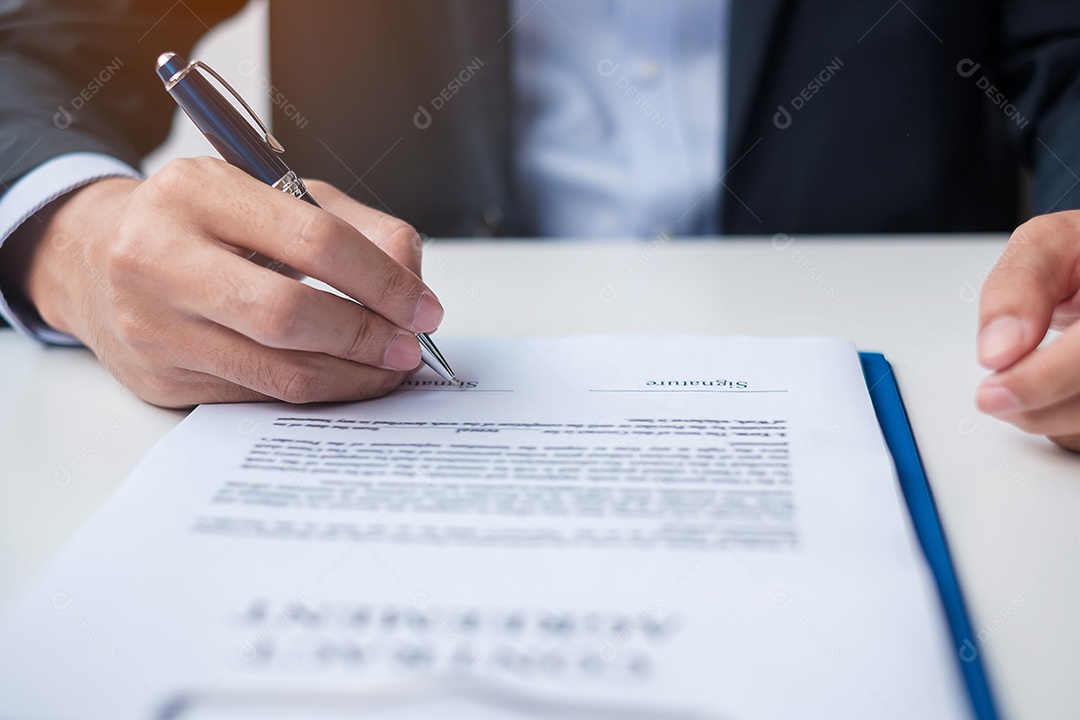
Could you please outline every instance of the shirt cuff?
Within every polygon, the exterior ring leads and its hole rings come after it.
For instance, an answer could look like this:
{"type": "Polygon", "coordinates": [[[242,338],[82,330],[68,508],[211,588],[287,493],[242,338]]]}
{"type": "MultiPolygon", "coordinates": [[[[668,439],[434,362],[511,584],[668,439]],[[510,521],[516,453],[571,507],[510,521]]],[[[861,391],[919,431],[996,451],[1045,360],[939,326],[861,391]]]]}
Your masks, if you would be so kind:
{"type": "MultiPolygon", "coordinates": [[[[51,202],[72,191],[97,180],[112,177],[142,178],[141,174],[127,164],[105,154],[80,152],[60,155],[40,165],[22,177],[0,197],[0,247],[26,221],[51,202]]],[[[64,345],[81,345],[76,338],[48,326],[33,309],[29,307],[0,283],[0,313],[11,326],[24,335],[45,343],[64,345]]]]}

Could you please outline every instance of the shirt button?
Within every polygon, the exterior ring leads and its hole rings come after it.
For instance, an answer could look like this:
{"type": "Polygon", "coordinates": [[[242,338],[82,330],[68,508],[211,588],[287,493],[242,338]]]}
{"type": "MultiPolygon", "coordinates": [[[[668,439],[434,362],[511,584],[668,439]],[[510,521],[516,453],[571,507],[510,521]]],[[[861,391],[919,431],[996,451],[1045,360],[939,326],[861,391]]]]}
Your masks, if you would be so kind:
{"type": "Polygon", "coordinates": [[[655,59],[644,59],[638,62],[637,67],[638,74],[641,79],[648,81],[656,79],[660,73],[660,65],[655,59]]]}

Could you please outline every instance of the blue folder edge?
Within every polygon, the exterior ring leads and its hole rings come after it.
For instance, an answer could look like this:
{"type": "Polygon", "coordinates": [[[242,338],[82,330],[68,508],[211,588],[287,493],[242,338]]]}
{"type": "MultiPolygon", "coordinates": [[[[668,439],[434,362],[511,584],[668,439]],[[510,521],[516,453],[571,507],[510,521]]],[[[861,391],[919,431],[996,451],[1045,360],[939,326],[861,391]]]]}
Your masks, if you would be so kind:
{"type": "Polygon", "coordinates": [[[979,720],[998,720],[998,714],[965,605],[943,530],[898,386],[890,364],[881,353],[859,352],[867,387],[887,445],[893,457],[899,481],[919,540],[935,579],[951,632],[957,660],[967,689],[974,715],[979,720]]]}

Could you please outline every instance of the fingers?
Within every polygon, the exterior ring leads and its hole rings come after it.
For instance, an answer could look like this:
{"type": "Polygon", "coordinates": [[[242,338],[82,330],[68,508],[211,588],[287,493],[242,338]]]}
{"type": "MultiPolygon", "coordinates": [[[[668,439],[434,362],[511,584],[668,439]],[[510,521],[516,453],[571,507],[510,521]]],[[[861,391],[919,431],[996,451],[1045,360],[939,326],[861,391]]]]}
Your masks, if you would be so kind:
{"type": "Polygon", "coordinates": [[[1080,450],[1080,396],[1072,396],[1063,401],[1038,408],[1024,409],[1000,415],[1001,419],[1005,420],[1026,432],[1048,436],[1054,442],[1069,449],[1080,450]]]}
{"type": "MultiPolygon", "coordinates": [[[[200,340],[200,352],[184,359],[183,369],[217,378],[245,390],[231,392],[240,395],[250,392],[262,397],[296,403],[362,400],[384,395],[395,389],[404,380],[405,374],[378,369],[322,354],[265,347],[250,339],[221,326],[210,326],[200,340]]],[[[210,402],[232,401],[215,399],[210,402]]]]}
{"type": "Polygon", "coordinates": [[[983,365],[997,371],[979,385],[975,395],[975,403],[982,411],[1013,424],[1026,432],[1046,435],[1063,447],[1080,450],[1080,325],[1066,325],[1076,299],[1080,250],[1080,222],[1076,213],[1060,213],[1031,220],[1015,232],[996,267],[984,286],[980,304],[980,335],[978,339],[978,358],[983,365]],[[1052,323],[1065,329],[1060,338],[1038,347],[1052,323]]]}
{"type": "Polygon", "coordinates": [[[155,342],[122,343],[120,350],[102,359],[123,383],[146,401],[165,407],[187,407],[202,403],[278,400],[294,403],[361,400],[384,395],[397,387],[407,374],[379,369],[319,353],[269,348],[229,329],[200,318],[181,319],[164,330],[144,330],[155,342]]]}
{"type": "Polygon", "coordinates": [[[190,408],[200,404],[244,402],[260,402],[275,399],[261,393],[208,374],[189,371],[183,372],[163,383],[159,378],[146,378],[143,382],[129,385],[142,399],[157,406],[169,408],[190,408]]]}
{"type": "Polygon", "coordinates": [[[1080,324],[1068,323],[1077,310],[1077,292],[1080,285],[1080,212],[1065,212],[1035,218],[1018,228],[983,288],[980,303],[979,362],[996,372],[982,382],[976,392],[976,403],[980,410],[1009,422],[1026,431],[1045,435],[1063,447],[1080,450],[1080,324]],[[1039,346],[1051,324],[1065,331],[1055,341],[1039,346]]]}
{"type": "Polygon", "coordinates": [[[324,209],[344,219],[376,244],[392,258],[420,277],[421,273],[422,238],[411,226],[391,216],[356,201],[334,186],[318,180],[307,180],[308,189],[324,209]]]}
{"type": "MultiPolygon", "coordinates": [[[[1080,433],[1065,435],[1058,436],[1054,435],[1048,436],[1051,441],[1065,449],[1080,452],[1080,433]]],[[[1080,408],[1076,408],[1072,412],[1079,412],[1080,408]]]]}
{"type": "MultiPolygon", "coordinates": [[[[172,163],[149,180],[163,186],[164,196],[173,196],[182,189],[200,196],[193,205],[201,212],[189,221],[221,240],[284,261],[301,272],[323,281],[362,303],[397,326],[415,333],[434,331],[442,320],[443,310],[435,296],[412,271],[393,259],[351,224],[333,214],[266,187],[241,171],[209,158],[172,163]]],[[[416,234],[407,224],[389,218],[379,223],[351,207],[349,211],[388,237],[416,234]]]]}
{"type": "Polygon", "coordinates": [[[1006,249],[984,285],[981,293],[977,352],[979,362],[988,369],[1000,370],[1008,367],[1033,350],[1044,337],[1059,303],[1074,294],[1078,290],[1077,258],[1080,253],[1080,217],[1077,213],[1065,212],[1034,218],[1018,228],[1013,234],[1006,249]]]}
{"type": "Polygon", "coordinates": [[[399,371],[413,370],[421,363],[420,349],[415,334],[399,327],[357,303],[304,285],[292,279],[259,267],[214,245],[193,245],[186,258],[190,264],[170,292],[180,308],[193,315],[206,318],[272,348],[322,353],[366,365],[399,371]]]}
{"type": "Polygon", "coordinates": [[[1059,435],[1080,431],[1080,325],[1075,325],[1057,339],[1031,353],[1007,369],[990,376],[980,384],[976,396],[976,402],[980,410],[1007,420],[1028,431],[1049,435],[1059,435]],[[1066,414],[1070,407],[1073,413],[1071,418],[1066,414]]]}

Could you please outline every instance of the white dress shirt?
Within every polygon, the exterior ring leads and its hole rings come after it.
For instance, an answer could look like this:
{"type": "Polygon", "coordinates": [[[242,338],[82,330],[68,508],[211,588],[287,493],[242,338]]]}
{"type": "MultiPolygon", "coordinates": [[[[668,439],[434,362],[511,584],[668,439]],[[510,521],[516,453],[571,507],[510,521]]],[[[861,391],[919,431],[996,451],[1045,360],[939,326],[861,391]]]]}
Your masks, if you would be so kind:
{"type": "Polygon", "coordinates": [[[655,237],[658,233],[685,235],[717,234],[720,226],[718,208],[726,126],[730,0],[607,0],[511,0],[511,70],[515,95],[515,171],[520,211],[529,232],[545,236],[610,237],[655,237]]]}

